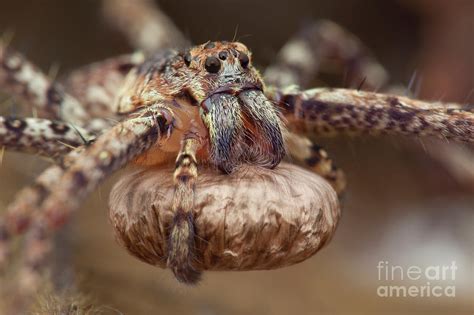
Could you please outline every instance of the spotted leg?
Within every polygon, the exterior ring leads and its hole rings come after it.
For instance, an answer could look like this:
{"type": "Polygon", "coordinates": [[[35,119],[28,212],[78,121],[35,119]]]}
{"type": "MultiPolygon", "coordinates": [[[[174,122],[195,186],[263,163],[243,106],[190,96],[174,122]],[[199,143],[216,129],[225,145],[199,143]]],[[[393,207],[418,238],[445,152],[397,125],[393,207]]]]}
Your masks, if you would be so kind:
{"type": "Polygon", "coordinates": [[[153,53],[165,48],[187,46],[188,42],[183,35],[170,19],[156,6],[152,0],[103,0],[103,10],[106,20],[115,28],[125,34],[128,40],[135,49],[142,50],[149,54],[153,53]]]}
{"type": "Polygon", "coordinates": [[[346,180],[344,172],[333,163],[328,154],[324,149],[314,143],[309,139],[303,136],[298,135],[294,133],[289,133],[286,138],[286,142],[292,159],[315,172],[327,180],[341,198],[346,188],[346,180]]]}
{"type": "MultiPolygon", "coordinates": [[[[382,66],[371,56],[369,52],[356,37],[331,22],[324,21],[307,26],[282,48],[275,63],[269,67],[266,73],[268,82],[279,85],[283,84],[294,84],[305,86],[316,76],[319,69],[319,65],[335,59],[349,70],[349,79],[355,82],[353,86],[363,90],[373,90],[381,87],[386,92],[391,91],[405,95],[410,92],[408,88],[400,86],[384,87],[387,82],[388,75],[382,66]],[[300,53],[296,59],[294,52],[300,53]]],[[[472,181],[467,174],[471,174],[472,170],[467,162],[473,155],[459,144],[447,143],[424,143],[424,150],[451,174],[469,186],[472,181]],[[438,154],[429,154],[436,151],[438,154]]],[[[467,109],[456,104],[446,104],[451,110],[458,109],[467,109]]],[[[414,151],[416,146],[411,146],[414,151]]],[[[419,145],[415,149],[419,151],[419,145]]]]}
{"type": "Polygon", "coordinates": [[[12,118],[0,116],[0,147],[4,147],[8,150],[37,154],[56,160],[61,159],[63,155],[69,152],[73,149],[82,145],[93,138],[93,135],[82,128],[78,127],[74,127],[66,123],[46,119],[34,118],[12,118]]]}
{"type": "Polygon", "coordinates": [[[86,127],[93,131],[102,131],[105,127],[101,120],[95,120],[91,121],[90,117],[79,102],[73,97],[65,92],[63,87],[57,82],[52,81],[34,65],[27,60],[20,54],[0,42],[0,89],[8,93],[18,101],[20,101],[31,107],[38,117],[56,120],[61,120],[79,126],[86,127]]]}
{"type": "MultiPolygon", "coordinates": [[[[161,145],[171,133],[173,117],[166,108],[159,106],[152,106],[135,115],[136,116],[117,125],[99,137],[82,152],[70,161],[70,166],[63,170],[55,170],[60,173],[54,175],[54,179],[42,184],[40,198],[33,201],[40,203],[28,205],[33,209],[37,209],[32,220],[32,224],[29,231],[25,248],[26,262],[23,279],[31,279],[26,282],[31,284],[34,289],[35,279],[38,280],[47,250],[38,250],[38,248],[49,248],[49,231],[59,227],[63,224],[71,212],[76,209],[87,195],[91,191],[109,175],[154,145],[161,145]]],[[[15,200],[10,207],[22,206],[22,200],[15,200]]]]}
{"type": "Polygon", "coordinates": [[[196,152],[200,145],[200,141],[191,137],[183,140],[182,147],[176,161],[176,166],[174,176],[175,189],[173,199],[173,209],[174,217],[169,236],[167,264],[179,281],[189,284],[194,284],[198,282],[202,273],[192,265],[197,258],[195,251],[195,230],[194,217],[192,212],[194,205],[194,196],[195,182],[198,175],[197,170],[197,165],[196,152]]]}
{"type": "MultiPolygon", "coordinates": [[[[66,154],[76,147],[84,145],[84,143],[92,140],[93,136],[86,131],[79,127],[72,128],[67,124],[50,120],[37,118],[26,118],[24,119],[0,117],[0,146],[9,150],[38,154],[54,159],[56,162],[60,162],[66,154]]],[[[35,185],[24,190],[17,197],[17,207],[14,209],[10,207],[4,212],[2,212],[0,219],[0,266],[4,265],[10,251],[8,244],[12,231],[18,231],[24,229],[25,223],[29,217],[29,213],[33,208],[32,204],[45,192],[42,189],[44,181],[48,182],[51,176],[57,173],[55,165],[38,178],[35,185]]]]}
{"type": "MultiPolygon", "coordinates": [[[[474,152],[471,148],[467,148],[464,144],[456,143],[447,143],[440,140],[432,140],[434,141],[423,142],[423,153],[425,153],[441,167],[454,178],[458,181],[457,182],[469,190],[474,189],[474,164],[471,162],[474,161],[474,152]]],[[[453,112],[459,110],[474,112],[474,108],[472,105],[447,103],[443,103],[445,109],[453,112]]],[[[420,147],[418,143],[410,142],[406,145],[409,151],[420,152],[420,147]]],[[[401,90],[395,87],[388,89],[399,95],[409,93],[410,89],[405,88],[401,90]]],[[[414,96],[412,93],[410,96],[414,96]]]]}
{"type": "Polygon", "coordinates": [[[108,176],[113,172],[122,167],[142,153],[146,151],[153,145],[161,145],[170,134],[173,117],[171,113],[165,106],[154,105],[137,113],[131,118],[115,126],[103,134],[73,161],[71,165],[62,176],[59,182],[55,183],[55,187],[49,187],[50,191],[41,208],[45,210],[44,214],[50,226],[55,227],[60,226],[70,212],[77,208],[88,193],[94,189],[108,176]]]}
{"type": "Polygon", "coordinates": [[[450,139],[460,142],[474,143],[474,112],[454,108],[456,104],[432,103],[404,97],[352,90],[319,88],[297,93],[288,94],[281,92],[273,95],[274,102],[278,103],[287,121],[288,128],[293,132],[321,136],[328,136],[340,134],[392,134],[422,136],[431,136],[443,139],[450,139]]]}
{"type": "MultiPolygon", "coordinates": [[[[34,267],[36,273],[32,274],[25,266],[32,267],[26,263],[39,254],[46,255],[54,249],[56,240],[46,238],[48,234],[29,233],[27,243],[40,239],[38,246],[28,246],[36,251],[25,253],[24,261],[20,263],[20,273],[17,266],[11,264],[13,251],[14,237],[27,231],[30,225],[37,206],[43,201],[48,192],[47,187],[52,187],[61,177],[67,167],[78,155],[86,146],[82,146],[72,151],[66,155],[56,164],[49,167],[38,176],[32,185],[24,188],[16,194],[14,203],[10,204],[5,211],[1,214],[0,223],[0,272],[3,270],[14,271],[15,275],[15,281],[11,283],[11,287],[9,291],[15,301],[12,306],[15,310],[11,314],[21,314],[25,312],[32,300],[32,294],[39,282],[33,282],[41,277],[41,283],[48,284],[57,276],[60,271],[54,269],[54,273],[44,273],[45,265],[38,265],[34,267]],[[30,241],[31,235],[35,237],[30,241]]],[[[64,268],[61,268],[61,272],[64,272],[64,268]]]]}
{"type": "Polygon", "coordinates": [[[322,65],[329,62],[337,63],[346,74],[349,86],[358,87],[363,81],[363,86],[368,89],[376,89],[382,86],[387,82],[388,76],[384,69],[370,53],[368,49],[359,41],[357,37],[343,29],[336,24],[329,21],[322,20],[305,27],[284,45],[278,54],[276,62],[266,69],[264,75],[266,83],[279,87],[294,85],[306,87],[313,81],[320,70],[322,65]]]}
{"type": "Polygon", "coordinates": [[[12,237],[25,232],[29,228],[34,211],[40,206],[49,191],[48,187],[52,187],[61,177],[67,168],[88,145],[87,144],[72,151],[58,159],[57,163],[49,167],[45,170],[35,179],[34,184],[24,188],[17,193],[13,201],[1,215],[0,220],[0,270],[3,269],[8,261],[11,250],[11,245],[12,237]]]}
{"type": "MultiPolygon", "coordinates": [[[[279,53],[275,62],[267,68],[265,74],[266,82],[276,86],[306,86],[317,77],[321,65],[329,61],[334,61],[347,68],[349,77],[352,82],[363,83],[359,88],[366,89],[374,89],[384,85],[388,79],[387,73],[382,65],[371,55],[369,50],[359,41],[357,37],[330,21],[320,21],[306,26],[285,44],[279,53]]],[[[313,143],[307,138],[291,133],[286,142],[290,147],[289,151],[297,161],[325,178],[341,197],[345,189],[346,179],[343,171],[335,166],[325,150],[313,143]]]]}

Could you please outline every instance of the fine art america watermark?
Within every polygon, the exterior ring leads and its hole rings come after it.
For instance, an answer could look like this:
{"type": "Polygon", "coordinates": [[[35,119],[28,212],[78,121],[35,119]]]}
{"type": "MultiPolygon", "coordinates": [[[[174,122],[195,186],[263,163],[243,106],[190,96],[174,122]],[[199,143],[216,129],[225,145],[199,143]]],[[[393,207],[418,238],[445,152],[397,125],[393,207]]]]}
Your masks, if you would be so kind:
{"type": "Polygon", "coordinates": [[[382,297],[455,297],[456,293],[456,288],[453,284],[456,279],[456,272],[458,268],[454,260],[450,264],[444,265],[416,266],[418,265],[403,266],[392,264],[387,261],[379,261],[377,265],[378,281],[383,283],[377,287],[377,296],[382,297]]]}

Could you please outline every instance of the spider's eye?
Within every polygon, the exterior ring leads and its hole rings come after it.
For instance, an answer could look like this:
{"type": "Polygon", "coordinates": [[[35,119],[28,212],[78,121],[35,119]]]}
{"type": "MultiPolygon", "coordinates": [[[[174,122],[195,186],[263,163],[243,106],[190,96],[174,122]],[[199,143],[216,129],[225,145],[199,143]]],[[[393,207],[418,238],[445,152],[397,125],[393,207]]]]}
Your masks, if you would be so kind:
{"type": "Polygon", "coordinates": [[[208,57],[205,62],[205,66],[206,70],[210,73],[217,73],[220,69],[221,65],[219,59],[213,56],[209,57],[208,57]]]}
{"type": "Polygon", "coordinates": [[[190,64],[192,59],[191,55],[188,51],[184,56],[183,58],[186,65],[187,66],[189,67],[190,64]]]}
{"type": "Polygon", "coordinates": [[[228,56],[228,53],[225,51],[220,51],[218,55],[219,59],[224,60],[226,60],[228,56]]]}
{"type": "Polygon", "coordinates": [[[208,42],[204,47],[204,49],[211,49],[215,47],[215,43],[213,42],[208,42]]]}
{"type": "Polygon", "coordinates": [[[248,55],[242,52],[241,52],[239,56],[239,60],[241,65],[243,68],[247,68],[247,67],[249,63],[249,59],[248,55]]]}

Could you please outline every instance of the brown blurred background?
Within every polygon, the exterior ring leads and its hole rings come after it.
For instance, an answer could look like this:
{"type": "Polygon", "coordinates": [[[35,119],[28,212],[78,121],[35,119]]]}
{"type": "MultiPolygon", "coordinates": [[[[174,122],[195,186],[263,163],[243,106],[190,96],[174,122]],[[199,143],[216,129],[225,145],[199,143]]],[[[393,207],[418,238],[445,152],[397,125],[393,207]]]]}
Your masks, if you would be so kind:
{"type": "MultiPolygon", "coordinates": [[[[438,314],[474,314],[474,179],[461,179],[421,149],[428,140],[380,139],[342,139],[322,141],[337,162],[348,174],[349,190],[344,202],[343,217],[335,237],[328,247],[306,262],[277,271],[234,273],[208,273],[200,286],[191,289],[177,284],[169,272],[149,266],[131,257],[114,242],[112,230],[107,219],[107,196],[114,179],[110,180],[91,196],[69,226],[67,260],[74,264],[81,288],[109,313],[140,314],[438,314]],[[456,298],[380,298],[376,292],[378,286],[388,284],[377,280],[377,263],[384,260],[404,266],[448,265],[455,260],[459,268],[455,279],[456,298]]],[[[178,1],[164,0],[159,2],[162,8],[193,41],[198,43],[213,39],[232,39],[234,35],[253,50],[256,61],[262,68],[269,64],[285,41],[306,22],[322,18],[335,21],[359,37],[388,70],[393,83],[407,85],[415,71],[421,86],[419,98],[474,103],[474,1],[468,0],[357,0],[335,1],[320,0],[266,1],[232,0],[178,1]]],[[[7,31],[14,33],[12,45],[45,70],[59,66],[61,75],[81,65],[131,50],[125,39],[102,20],[98,1],[29,0],[17,1],[0,0],[0,32],[7,31]]],[[[6,153],[0,168],[0,212],[11,199],[14,193],[41,171],[48,163],[20,154],[6,153]]],[[[0,114],[5,115],[14,111],[8,102],[1,102],[0,114]]],[[[329,77],[331,85],[342,85],[329,77]]],[[[410,281],[402,281],[399,285],[413,285],[410,281]]]]}

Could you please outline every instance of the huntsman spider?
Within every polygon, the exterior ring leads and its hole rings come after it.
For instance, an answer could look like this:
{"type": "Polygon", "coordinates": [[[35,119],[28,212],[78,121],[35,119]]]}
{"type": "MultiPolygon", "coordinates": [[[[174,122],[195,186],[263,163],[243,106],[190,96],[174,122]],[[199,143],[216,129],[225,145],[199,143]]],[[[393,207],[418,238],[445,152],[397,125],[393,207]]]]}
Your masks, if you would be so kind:
{"type": "Polygon", "coordinates": [[[459,142],[474,143],[474,113],[459,104],[423,101],[401,96],[371,92],[385,83],[386,75],[383,69],[356,38],[332,23],[323,21],[306,28],[283,47],[276,62],[261,74],[255,67],[251,51],[241,42],[210,41],[191,47],[173,24],[149,1],[104,1],[108,19],[128,37],[138,52],[111,58],[74,71],[63,82],[51,81],[35,66],[4,43],[0,44],[0,88],[20,102],[34,109],[38,116],[32,118],[0,117],[0,147],[54,158],[55,164],[44,171],[31,186],[20,191],[13,202],[0,215],[0,263],[5,263],[9,256],[12,237],[27,232],[24,268],[34,275],[41,272],[41,266],[50,247],[51,232],[61,227],[87,196],[115,171],[131,164],[154,170],[173,164],[172,185],[171,223],[165,233],[167,241],[162,263],[170,268],[179,281],[193,285],[199,280],[202,271],[195,265],[196,225],[193,209],[199,170],[205,166],[231,177],[244,164],[277,171],[283,159],[301,164],[321,177],[341,196],[346,186],[344,173],[334,165],[326,152],[311,140],[315,138],[345,134],[356,135],[401,135],[415,137],[434,137],[459,142]],[[319,88],[305,89],[317,73],[321,63],[329,57],[348,67],[352,83],[361,82],[361,89],[319,88]]]}

